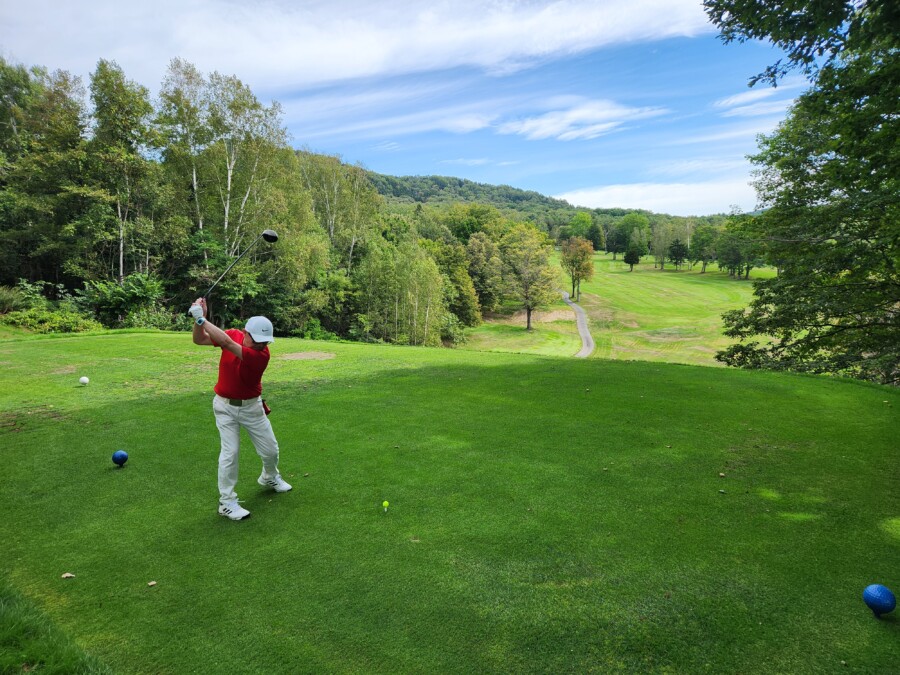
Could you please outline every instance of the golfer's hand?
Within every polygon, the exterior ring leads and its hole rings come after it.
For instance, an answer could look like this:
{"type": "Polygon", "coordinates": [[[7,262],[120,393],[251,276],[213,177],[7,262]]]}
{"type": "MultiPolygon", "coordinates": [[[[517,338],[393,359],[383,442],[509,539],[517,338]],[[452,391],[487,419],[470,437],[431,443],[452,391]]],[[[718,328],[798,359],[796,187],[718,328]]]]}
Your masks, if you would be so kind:
{"type": "Polygon", "coordinates": [[[208,309],[207,305],[206,298],[202,297],[196,300],[194,304],[199,304],[202,308],[204,317],[208,316],[208,309]]]}
{"type": "Polygon", "coordinates": [[[197,304],[192,304],[189,310],[189,312],[195,320],[199,319],[203,317],[204,311],[201,305],[197,304]]]}

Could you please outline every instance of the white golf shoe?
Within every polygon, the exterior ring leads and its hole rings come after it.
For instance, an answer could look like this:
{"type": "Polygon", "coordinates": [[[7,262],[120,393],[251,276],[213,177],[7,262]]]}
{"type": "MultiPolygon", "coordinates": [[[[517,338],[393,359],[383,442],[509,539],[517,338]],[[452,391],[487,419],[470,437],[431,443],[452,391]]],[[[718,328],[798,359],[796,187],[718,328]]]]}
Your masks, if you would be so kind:
{"type": "Polygon", "coordinates": [[[276,474],[274,478],[266,479],[261,475],[258,479],[258,483],[263,486],[272,488],[275,492],[282,493],[290,491],[293,487],[285,481],[284,481],[280,474],[276,474]]]}
{"type": "Polygon", "coordinates": [[[250,517],[250,512],[239,505],[238,500],[227,502],[220,502],[218,509],[218,514],[235,521],[241,520],[250,517]]]}

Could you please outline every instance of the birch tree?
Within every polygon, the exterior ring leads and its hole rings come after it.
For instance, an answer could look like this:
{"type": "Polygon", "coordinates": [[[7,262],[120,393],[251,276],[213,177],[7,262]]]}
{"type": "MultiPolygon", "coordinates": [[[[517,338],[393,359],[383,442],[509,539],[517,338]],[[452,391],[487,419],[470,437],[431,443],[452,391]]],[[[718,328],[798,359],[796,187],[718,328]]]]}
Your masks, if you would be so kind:
{"type": "Polygon", "coordinates": [[[218,217],[221,227],[226,254],[232,258],[238,254],[245,234],[254,224],[260,213],[260,207],[264,202],[261,196],[271,176],[272,164],[276,151],[287,144],[287,134],[281,123],[281,107],[276,101],[267,107],[261,104],[250,89],[234,76],[224,76],[214,71],[209,77],[206,100],[212,134],[208,150],[219,208],[218,217]]]}
{"type": "Polygon", "coordinates": [[[114,208],[118,224],[118,280],[121,285],[125,274],[125,247],[126,231],[137,215],[140,182],[148,170],[148,161],[144,155],[151,142],[150,120],[152,111],[148,90],[141,85],[127,80],[120,66],[114,62],[101,59],[91,77],[90,85],[94,124],[91,148],[97,161],[96,170],[100,182],[114,208]]]}

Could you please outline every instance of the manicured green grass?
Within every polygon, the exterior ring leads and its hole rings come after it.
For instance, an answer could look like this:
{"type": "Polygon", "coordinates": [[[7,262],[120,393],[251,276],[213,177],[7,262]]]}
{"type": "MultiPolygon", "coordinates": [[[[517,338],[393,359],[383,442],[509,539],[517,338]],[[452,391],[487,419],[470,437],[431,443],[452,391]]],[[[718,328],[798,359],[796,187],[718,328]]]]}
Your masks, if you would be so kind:
{"type": "Polygon", "coordinates": [[[581,349],[582,344],[578,333],[574,313],[561,299],[545,310],[534,312],[532,316],[532,330],[527,330],[527,322],[523,311],[516,311],[514,305],[507,305],[502,313],[492,315],[481,325],[467,331],[467,341],[460,349],[474,351],[489,351],[510,352],[556,356],[572,356],[581,349]]]}
{"type": "Polygon", "coordinates": [[[752,298],[752,279],[773,275],[773,270],[753,270],[750,281],[733,279],[712,265],[701,275],[700,268],[676,270],[668,265],[665,270],[654,269],[651,257],[629,272],[629,266],[607,254],[596,254],[595,259],[595,276],[591,281],[582,283],[581,305],[588,314],[590,329],[597,346],[593,356],[610,359],[628,359],[708,365],[717,365],[714,354],[734,341],[722,334],[721,315],[726,311],[746,306],[752,298]]]}
{"type": "Polygon", "coordinates": [[[210,405],[216,350],[192,346],[188,335],[120,334],[0,342],[0,456],[3,466],[0,573],[78,647],[119,673],[428,672],[892,672],[900,660],[900,622],[895,616],[876,621],[860,600],[863,587],[876,581],[900,591],[900,451],[897,446],[899,393],[892,389],[831,379],[663,364],[280,340],[265,380],[286,476],[295,491],[277,496],[256,486],[259,462],[249,445],[243,449],[239,493],[254,516],[246,522],[233,523],[215,515],[217,438],[210,405]],[[278,355],[313,351],[334,353],[330,360],[285,360],[278,355]],[[109,456],[119,447],[131,454],[125,469],[114,469],[109,456]],[[76,384],[81,373],[92,378],[87,388],[76,384]]]}

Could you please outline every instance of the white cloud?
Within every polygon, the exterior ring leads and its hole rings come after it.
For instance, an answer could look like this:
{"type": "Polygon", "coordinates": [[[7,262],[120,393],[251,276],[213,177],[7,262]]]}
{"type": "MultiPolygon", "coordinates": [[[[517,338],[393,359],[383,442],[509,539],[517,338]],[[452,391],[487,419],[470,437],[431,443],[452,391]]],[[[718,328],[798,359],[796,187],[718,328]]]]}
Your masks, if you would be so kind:
{"type": "Polygon", "coordinates": [[[735,106],[748,104],[766,98],[770,97],[776,93],[776,89],[770,88],[768,89],[754,89],[735,95],[718,100],[713,105],[716,107],[730,108],[735,106]]]}
{"type": "Polygon", "coordinates": [[[611,101],[597,100],[583,102],[564,110],[552,111],[539,116],[502,123],[497,130],[503,134],[516,134],[524,136],[530,140],[539,140],[553,138],[563,141],[595,138],[612,131],[629,121],[661,115],[668,111],[661,108],[630,108],[611,101]]]}
{"type": "Polygon", "coordinates": [[[772,101],[757,103],[735,107],[722,113],[722,117],[752,117],[777,114],[783,114],[786,109],[793,103],[793,99],[787,100],[772,101]]]}
{"type": "Polygon", "coordinates": [[[333,118],[321,117],[296,119],[291,113],[291,106],[285,106],[285,122],[306,140],[313,141],[324,138],[392,137],[439,131],[461,134],[468,133],[489,127],[496,116],[483,111],[488,106],[483,102],[477,102],[472,104],[420,110],[400,115],[390,113],[350,116],[333,118]]]}
{"type": "Polygon", "coordinates": [[[398,143],[389,141],[385,141],[372,146],[372,150],[383,152],[391,152],[399,150],[402,147],[398,143]]]}
{"type": "Polygon", "coordinates": [[[160,83],[169,59],[180,55],[206,73],[214,70],[237,75],[254,89],[262,88],[275,93],[323,83],[359,78],[441,70],[465,66],[502,73],[556,58],[613,45],[711,33],[712,29],[698,0],[538,0],[523,2],[503,0],[437,0],[433,2],[348,0],[246,0],[160,0],[150,3],[92,0],[65,3],[54,0],[32,0],[26,3],[3,3],[0,7],[0,48],[13,59],[88,75],[99,58],[115,59],[130,77],[154,89],[160,83]]]}
{"type": "Polygon", "coordinates": [[[639,183],[601,186],[567,192],[555,196],[578,206],[593,208],[637,208],[682,216],[728,213],[735,204],[745,211],[754,210],[756,202],[755,192],[744,177],[731,179],[686,183],[639,183]]]}

